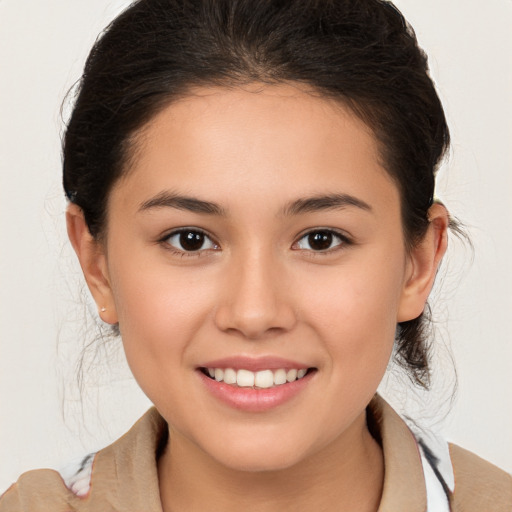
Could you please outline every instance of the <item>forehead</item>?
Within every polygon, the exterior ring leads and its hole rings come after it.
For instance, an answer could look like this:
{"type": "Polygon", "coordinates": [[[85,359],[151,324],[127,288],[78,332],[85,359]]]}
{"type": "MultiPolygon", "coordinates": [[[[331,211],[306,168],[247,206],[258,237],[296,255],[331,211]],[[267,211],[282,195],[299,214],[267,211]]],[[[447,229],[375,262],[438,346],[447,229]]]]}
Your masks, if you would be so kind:
{"type": "Polygon", "coordinates": [[[395,188],[394,183],[382,166],[377,142],[371,130],[345,105],[292,85],[277,85],[273,86],[253,84],[243,88],[204,88],[192,90],[189,95],[167,106],[148,123],[135,137],[135,150],[127,173],[119,185],[126,191],[130,188],[140,194],[154,194],[158,188],[175,189],[201,195],[221,195],[228,201],[235,194],[250,191],[261,199],[273,194],[304,196],[341,188],[340,192],[370,196],[382,186],[395,188]]]}

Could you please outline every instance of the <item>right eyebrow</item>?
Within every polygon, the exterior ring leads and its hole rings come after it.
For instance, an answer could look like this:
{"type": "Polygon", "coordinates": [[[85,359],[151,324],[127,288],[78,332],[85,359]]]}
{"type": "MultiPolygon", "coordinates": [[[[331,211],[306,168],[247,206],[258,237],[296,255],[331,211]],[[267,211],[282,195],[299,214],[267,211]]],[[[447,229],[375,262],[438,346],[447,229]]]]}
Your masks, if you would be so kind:
{"type": "Polygon", "coordinates": [[[166,191],[164,191],[145,201],[140,205],[138,211],[142,212],[157,208],[171,208],[188,211],[195,213],[224,216],[226,215],[226,211],[220,206],[215,203],[188,196],[178,194],[166,191]]]}

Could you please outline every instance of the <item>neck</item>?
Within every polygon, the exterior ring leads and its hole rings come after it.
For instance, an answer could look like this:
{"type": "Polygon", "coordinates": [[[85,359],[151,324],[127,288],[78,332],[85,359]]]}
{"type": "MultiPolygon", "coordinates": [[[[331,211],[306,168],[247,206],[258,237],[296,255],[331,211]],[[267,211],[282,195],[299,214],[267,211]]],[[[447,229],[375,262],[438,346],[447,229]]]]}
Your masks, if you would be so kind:
{"type": "Polygon", "coordinates": [[[381,447],[369,434],[364,413],[349,429],[320,451],[291,467],[274,471],[252,472],[235,470],[220,464],[187,439],[174,432],[170,435],[170,441],[160,460],[158,468],[161,498],[164,512],[192,512],[208,510],[238,511],[242,509],[247,512],[272,512],[285,510],[308,511],[315,510],[330,511],[373,512],[377,511],[382,491],[384,468],[381,447]]]}

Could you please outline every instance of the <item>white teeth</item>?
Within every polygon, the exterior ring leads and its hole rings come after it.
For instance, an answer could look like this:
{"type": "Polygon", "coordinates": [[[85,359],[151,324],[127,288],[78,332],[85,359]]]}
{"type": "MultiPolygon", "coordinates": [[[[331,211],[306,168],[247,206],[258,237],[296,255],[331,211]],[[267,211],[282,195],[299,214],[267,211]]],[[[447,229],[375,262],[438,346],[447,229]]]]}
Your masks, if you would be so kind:
{"type": "Polygon", "coordinates": [[[254,372],[243,369],[235,370],[231,368],[221,369],[223,368],[207,368],[208,375],[217,381],[232,385],[236,385],[240,387],[254,387],[263,389],[281,385],[303,378],[307,374],[308,368],[284,370],[286,369],[269,370],[271,369],[254,372]]]}
{"type": "Polygon", "coordinates": [[[297,373],[297,379],[304,377],[307,372],[307,369],[299,369],[297,373]]]}
{"type": "Polygon", "coordinates": [[[296,369],[292,369],[287,372],[286,377],[287,382],[292,382],[297,379],[297,375],[298,371],[296,369]]]}
{"type": "Polygon", "coordinates": [[[274,382],[274,373],[270,370],[266,370],[262,371],[256,372],[255,376],[254,385],[260,388],[269,388],[273,386],[274,382]]]}
{"type": "Polygon", "coordinates": [[[255,379],[255,375],[253,372],[246,370],[240,369],[242,370],[238,370],[237,375],[237,385],[241,387],[250,387],[254,386],[255,379]]]}
{"type": "Polygon", "coordinates": [[[237,381],[237,372],[234,370],[230,368],[224,370],[224,382],[228,384],[235,384],[237,381]]]}
{"type": "Polygon", "coordinates": [[[273,376],[274,384],[276,385],[280,385],[286,383],[287,379],[287,375],[286,370],[282,369],[276,370],[273,376]]]}

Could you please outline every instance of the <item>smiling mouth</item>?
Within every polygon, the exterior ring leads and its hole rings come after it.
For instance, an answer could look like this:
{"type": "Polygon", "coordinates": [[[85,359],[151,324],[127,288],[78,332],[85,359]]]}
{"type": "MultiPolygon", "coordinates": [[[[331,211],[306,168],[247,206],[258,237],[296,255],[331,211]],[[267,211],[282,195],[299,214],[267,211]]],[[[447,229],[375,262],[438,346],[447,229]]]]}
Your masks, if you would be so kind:
{"type": "Polygon", "coordinates": [[[208,377],[213,380],[237,387],[244,388],[255,388],[266,389],[280,386],[294,382],[317,370],[314,368],[282,369],[270,370],[270,369],[253,372],[245,369],[221,368],[203,368],[199,370],[208,377]]]}

